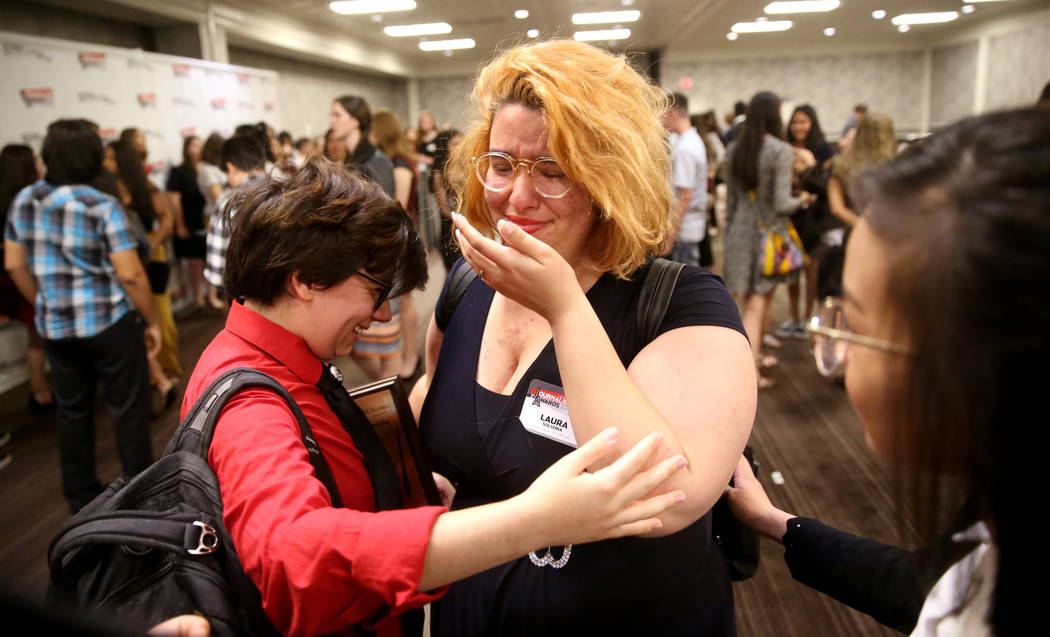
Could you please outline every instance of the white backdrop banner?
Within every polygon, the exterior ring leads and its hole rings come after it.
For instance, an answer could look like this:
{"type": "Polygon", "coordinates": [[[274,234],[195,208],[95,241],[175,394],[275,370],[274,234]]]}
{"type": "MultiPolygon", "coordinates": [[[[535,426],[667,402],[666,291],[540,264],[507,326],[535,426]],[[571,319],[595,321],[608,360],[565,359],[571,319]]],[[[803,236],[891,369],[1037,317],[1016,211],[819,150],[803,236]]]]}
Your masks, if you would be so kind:
{"type": "Polygon", "coordinates": [[[0,86],[0,143],[26,143],[38,151],[48,124],[60,118],[86,118],[98,124],[104,141],[115,139],[123,128],[138,127],[146,136],[152,173],[163,174],[169,164],[180,164],[182,139],[190,134],[204,138],[214,131],[228,137],[238,124],[264,121],[279,131],[276,72],[108,46],[17,34],[0,31],[0,86]]]}

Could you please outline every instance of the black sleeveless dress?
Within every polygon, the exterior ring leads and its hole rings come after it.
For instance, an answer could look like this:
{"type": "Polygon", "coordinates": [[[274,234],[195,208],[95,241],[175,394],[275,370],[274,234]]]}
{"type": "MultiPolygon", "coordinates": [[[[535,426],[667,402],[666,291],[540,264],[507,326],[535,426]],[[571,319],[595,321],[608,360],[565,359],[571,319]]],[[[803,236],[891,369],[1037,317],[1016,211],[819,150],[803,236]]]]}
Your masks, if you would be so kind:
{"type": "MultiPolygon", "coordinates": [[[[732,591],[724,561],[711,539],[710,513],[675,535],[656,539],[627,538],[573,546],[569,561],[560,569],[536,566],[526,556],[452,584],[445,597],[432,605],[431,633],[436,637],[464,637],[486,635],[735,635],[732,591]]],[[[420,419],[424,449],[434,469],[458,485],[453,510],[507,499],[524,491],[544,470],[573,448],[525,430],[518,419],[527,390],[534,379],[561,387],[553,342],[549,342],[509,396],[489,391],[476,382],[478,353],[494,291],[477,278],[462,298],[445,331],[440,357],[420,419]]],[[[719,278],[704,269],[687,266],[680,277],[659,333],[687,325],[716,325],[744,333],[736,306],[719,278]]],[[[644,272],[641,268],[628,282],[604,274],[586,294],[626,367],[641,348],[634,317],[644,272]]],[[[562,547],[549,550],[554,559],[561,557],[562,547]]],[[[467,267],[461,259],[454,267],[467,267]]]]}

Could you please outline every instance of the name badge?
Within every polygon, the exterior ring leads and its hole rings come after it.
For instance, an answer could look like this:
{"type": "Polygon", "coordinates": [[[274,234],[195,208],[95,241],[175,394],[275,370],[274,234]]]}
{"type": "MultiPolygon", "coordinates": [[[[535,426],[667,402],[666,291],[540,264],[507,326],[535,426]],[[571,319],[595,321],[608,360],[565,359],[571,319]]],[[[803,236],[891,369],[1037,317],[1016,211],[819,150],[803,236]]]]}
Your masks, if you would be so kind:
{"type": "Polygon", "coordinates": [[[539,380],[532,380],[522,406],[519,419],[525,429],[529,432],[575,448],[578,446],[569,415],[566,399],[562,388],[539,380]]]}

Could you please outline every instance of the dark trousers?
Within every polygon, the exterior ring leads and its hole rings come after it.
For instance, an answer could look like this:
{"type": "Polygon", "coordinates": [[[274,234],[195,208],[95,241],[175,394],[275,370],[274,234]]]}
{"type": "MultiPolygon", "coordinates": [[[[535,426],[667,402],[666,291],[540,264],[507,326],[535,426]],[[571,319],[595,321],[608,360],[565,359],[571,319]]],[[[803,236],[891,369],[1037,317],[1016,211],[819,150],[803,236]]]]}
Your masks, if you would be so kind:
{"type": "Polygon", "coordinates": [[[45,351],[51,367],[59,433],[63,493],[74,513],[95,498],[103,490],[95,471],[94,397],[99,379],[103,385],[105,403],[113,423],[117,441],[117,448],[125,476],[134,476],[152,463],[149,425],[150,413],[150,388],[148,364],[141,323],[137,313],[130,313],[94,337],[56,340],[45,340],[45,351]]]}

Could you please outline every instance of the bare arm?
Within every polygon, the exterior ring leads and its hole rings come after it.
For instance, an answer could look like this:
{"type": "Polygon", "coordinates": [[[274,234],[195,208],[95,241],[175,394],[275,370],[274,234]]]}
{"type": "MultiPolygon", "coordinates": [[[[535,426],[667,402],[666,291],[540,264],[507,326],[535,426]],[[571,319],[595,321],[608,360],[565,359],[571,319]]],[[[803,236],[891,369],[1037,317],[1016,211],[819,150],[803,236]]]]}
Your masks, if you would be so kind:
{"type": "Polygon", "coordinates": [[[425,373],[417,382],[409,396],[409,401],[413,414],[418,422],[422,406],[428,392],[430,381],[433,377],[444,334],[436,325],[436,321],[432,314],[428,327],[425,339],[424,361],[425,367],[425,373]]]}
{"type": "Polygon", "coordinates": [[[147,348],[152,355],[161,347],[160,334],[153,302],[149,281],[136,250],[129,249],[122,251],[110,253],[109,258],[114,267],[116,275],[134,305],[147,325],[146,332],[148,341],[147,348]]]}
{"type": "Polygon", "coordinates": [[[604,469],[587,473],[586,468],[608,455],[614,447],[622,447],[621,437],[615,429],[607,429],[548,468],[524,493],[508,500],[442,514],[432,528],[418,591],[428,591],[524,555],[543,546],[578,543],[650,532],[662,525],[654,516],[684,499],[682,492],[673,492],[639,501],[685,464],[680,456],[669,458],[650,469],[643,469],[660,442],[657,435],[649,436],[604,469]]]}
{"type": "Polygon", "coordinates": [[[5,238],[4,243],[4,267],[20,292],[30,304],[35,304],[37,290],[35,280],[33,276],[22,244],[5,238]]]}
{"type": "Polygon", "coordinates": [[[156,228],[153,232],[148,233],[149,241],[152,249],[156,249],[156,247],[171,237],[173,233],[175,219],[169,206],[165,194],[158,190],[154,190],[151,194],[152,201],[157,217],[158,222],[156,228]]]}
{"type": "Polygon", "coordinates": [[[837,177],[833,176],[828,180],[827,193],[830,211],[834,216],[840,219],[850,226],[854,226],[860,217],[846,205],[841,182],[837,177]]]}
{"type": "Polygon", "coordinates": [[[693,188],[677,188],[677,200],[676,205],[672,219],[673,228],[663,247],[663,254],[670,252],[677,238],[680,231],[684,216],[692,199],[693,193],[693,188]]]}
{"type": "Polygon", "coordinates": [[[179,192],[170,191],[165,193],[169,209],[173,212],[174,230],[175,234],[180,238],[189,238],[189,232],[185,223],[184,212],[181,202],[181,197],[179,192]]]}
{"type": "Polygon", "coordinates": [[[781,215],[790,215],[797,211],[803,203],[803,199],[791,196],[793,171],[793,154],[788,148],[782,152],[777,152],[775,159],[773,193],[773,207],[776,214],[781,215]]]}
{"type": "Polygon", "coordinates": [[[401,205],[403,209],[407,211],[411,192],[413,173],[411,169],[399,166],[393,169],[395,185],[395,198],[401,205]]]}
{"type": "Polygon", "coordinates": [[[653,431],[663,434],[663,445],[654,456],[656,460],[683,453],[690,466],[666,484],[687,493],[688,503],[663,516],[662,535],[680,530],[703,515],[723,492],[749,434],[756,403],[755,373],[749,346],[742,334],[725,328],[699,326],[676,329],[661,336],[636,356],[629,369],[625,369],[569,266],[553,249],[507,222],[499,223],[503,246],[480,235],[460,214],[453,217],[461,234],[460,245],[466,260],[476,269],[484,269],[487,283],[505,296],[540,314],[550,323],[562,382],[567,394],[571,421],[578,441],[587,441],[609,424],[617,425],[627,443],[637,442],[653,431]]]}

